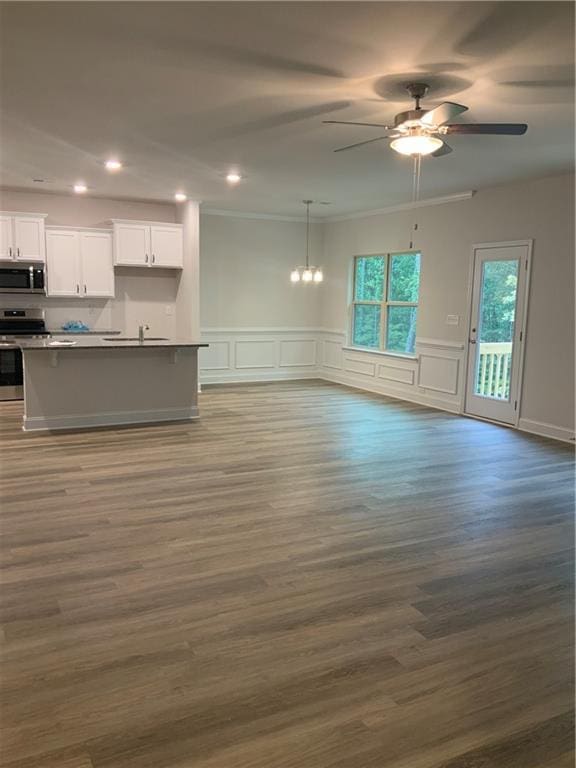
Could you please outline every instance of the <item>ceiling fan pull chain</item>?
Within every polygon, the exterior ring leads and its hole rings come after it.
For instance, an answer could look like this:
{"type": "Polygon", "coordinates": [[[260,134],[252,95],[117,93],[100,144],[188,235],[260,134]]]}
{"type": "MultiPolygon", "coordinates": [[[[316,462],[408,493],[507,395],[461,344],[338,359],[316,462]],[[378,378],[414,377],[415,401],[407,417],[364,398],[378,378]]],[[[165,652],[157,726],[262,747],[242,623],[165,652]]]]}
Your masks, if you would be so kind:
{"type": "MultiPolygon", "coordinates": [[[[418,202],[420,193],[421,165],[421,155],[413,155],[414,164],[413,167],[413,187],[412,202],[414,203],[418,202]]],[[[411,228],[411,234],[409,244],[409,249],[414,250],[414,236],[412,233],[418,231],[418,225],[415,219],[411,228]]],[[[416,220],[416,212],[414,215],[416,220]]]]}

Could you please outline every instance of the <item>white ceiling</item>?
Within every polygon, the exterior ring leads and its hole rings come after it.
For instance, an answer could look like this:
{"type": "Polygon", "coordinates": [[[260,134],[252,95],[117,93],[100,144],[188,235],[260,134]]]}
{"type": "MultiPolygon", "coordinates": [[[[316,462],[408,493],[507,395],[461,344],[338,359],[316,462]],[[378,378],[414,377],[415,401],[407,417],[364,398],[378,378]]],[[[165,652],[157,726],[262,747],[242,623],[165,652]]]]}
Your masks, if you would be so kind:
{"type": "Polygon", "coordinates": [[[82,178],[98,196],[169,200],[178,187],[211,207],[288,215],[302,213],[302,197],[333,202],[313,213],[318,216],[372,209],[411,199],[411,161],[392,152],[385,141],[336,155],[333,148],[379,135],[373,129],[322,125],[322,119],[387,122],[411,103],[403,96],[403,84],[417,78],[433,86],[424,107],[447,98],[470,106],[462,121],[527,122],[530,127],[525,137],[452,136],[453,155],[424,161],[421,197],[431,197],[570,168],[573,154],[573,4],[569,2],[308,2],[179,2],[3,3],[1,13],[2,185],[48,191],[70,191],[71,183],[82,178]],[[102,160],[115,153],[127,163],[124,172],[111,176],[101,167],[102,160]],[[247,176],[239,187],[230,189],[222,177],[233,166],[247,176]]]}

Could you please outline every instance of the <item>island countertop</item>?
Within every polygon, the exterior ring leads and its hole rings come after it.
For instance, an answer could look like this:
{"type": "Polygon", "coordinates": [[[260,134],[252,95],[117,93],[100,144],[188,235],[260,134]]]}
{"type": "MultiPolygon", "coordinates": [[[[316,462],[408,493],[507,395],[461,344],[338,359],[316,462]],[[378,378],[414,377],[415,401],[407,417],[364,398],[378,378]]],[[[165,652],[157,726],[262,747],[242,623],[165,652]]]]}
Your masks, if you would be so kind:
{"type": "Polygon", "coordinates": [[[208,343],[182,338],[165,338],[160,339],[148,338],[141,342],[136,338],[132,339],[120,336],[109,340],[101,337],[91,336],[89,337],[75,338],[72,343],[68,336],[65,343],[53,343],[59,340],[52,338],[15,340],[14,345],[19,347],[23,352],[42,350],[46,351],[77,350],[136,349],[165,348],[195,348],[208,347],[208,343]]]}

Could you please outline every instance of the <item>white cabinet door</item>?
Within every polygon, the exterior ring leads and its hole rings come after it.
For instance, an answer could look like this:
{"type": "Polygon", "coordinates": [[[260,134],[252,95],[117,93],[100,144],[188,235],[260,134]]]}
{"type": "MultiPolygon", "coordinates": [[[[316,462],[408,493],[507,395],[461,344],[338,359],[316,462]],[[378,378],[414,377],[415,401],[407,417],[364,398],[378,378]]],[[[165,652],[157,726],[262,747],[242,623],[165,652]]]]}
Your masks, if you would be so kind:
{"type": "Polygon", "coordinates": [[[25,217],[20,217],[16,216],[14,219],[14,246],[16,250],[16,259],[21,261],[34,262],[45,262],[45,231],[43,218],[25,217]]]}
{"type": "Polygon", "coordinates": [[[80,232],[81,284],[81,295],[89,297],[114,297],[114,276],[112,252],[112,235],[104,232],[80,232]]]}
{"type": "Polygon", "coordinates": [[[147,266],[150,262],[150,226],[142,224],[114,223],[114,262],[117,265],[136,266],[147,266]]]}
{"type": "Polygon", "coordinates": [[[0,216],[0,260],[11,260],[15,257],[13,238],[13,219],[9,216],[0,216]]]}
{"type": "Polygon", "coordinates": [[[80,245],[79,233],[75,231],[57,230],[50,230],[46,233],[47,253],[47,296],[80,296],[80,245]]]}
{"type": "Polygon", "coordinates": [[[168,225],[151,225],[151,265],[154,267],[169,267],[182,268],[183,264],[183,235],[182,228],[168,225]]]}

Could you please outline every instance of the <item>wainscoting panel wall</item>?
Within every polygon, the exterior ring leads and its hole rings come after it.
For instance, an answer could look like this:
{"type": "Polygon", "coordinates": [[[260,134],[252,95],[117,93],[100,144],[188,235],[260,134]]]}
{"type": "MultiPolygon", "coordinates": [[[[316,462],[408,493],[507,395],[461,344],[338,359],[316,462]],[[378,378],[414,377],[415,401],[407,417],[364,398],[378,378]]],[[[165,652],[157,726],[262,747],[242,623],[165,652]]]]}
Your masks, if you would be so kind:
{"type": "MultiPolygon", "coordinates": [[[[200,384],[318,378],[456,413],[463,412],[466,361],[464,344],[440,339],[416,338],[416,356],[410,357],[348,347],[345,331],[318,328],[207,328],[202,330],[202,337],[210,346],[199,351],[200,384]]],[[[574,433],[561,427],[521,419],[519,429],[562,440],[573,441],[574,433]]]]}
{"type": "Polygon", "coordinates": [[[346,334],[342,331],[330,331],[322,330],[318,338],[320,350],[319,376],[324,379],[341,383],[390,396],[439,408],[453,412],[461,412],[464,387],[458,372],[462,367],[463,345],[438,340],[416,339],[416,353],[413,357],[351,348],[346,345],[346,334]]]}
{"type": "Polygon", "coordinates": [[[259,328],[208,328],[202,330],[202,339],[211,345],[206,349],[202,349],[199,358],[201,384],[250,381],[270,381],[282,379],[318,378],[318,329],[280,328],[263,329],[259,328]]]}

